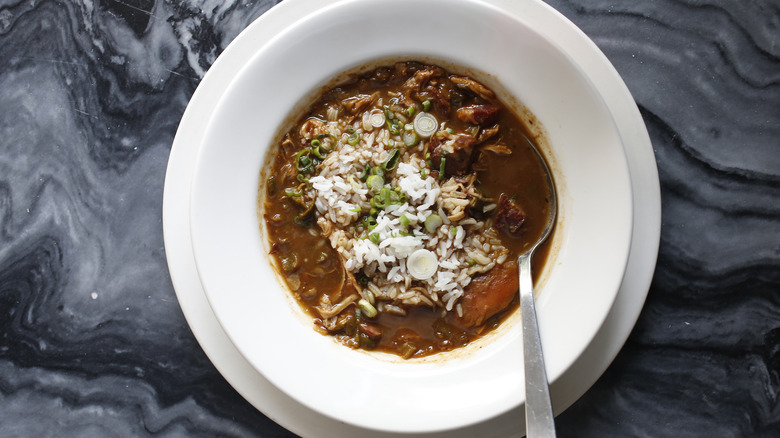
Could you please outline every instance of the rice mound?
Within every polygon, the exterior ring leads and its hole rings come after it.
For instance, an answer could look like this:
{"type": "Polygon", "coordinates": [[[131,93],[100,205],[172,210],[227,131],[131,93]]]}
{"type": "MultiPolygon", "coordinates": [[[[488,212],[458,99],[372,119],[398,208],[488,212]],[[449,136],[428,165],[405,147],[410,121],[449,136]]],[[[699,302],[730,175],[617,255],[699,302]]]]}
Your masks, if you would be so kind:
{"type": "Polygon", "coordinates": [[[327,123],[321,128],[336,139],[332,150],[317,168],[317,175],[309,179],[309,195],[314,201],[318,225],[342,259],[346,272],[352,276],[359,275],[367,281],[358,288],[363,298],[376,305],[379,311],[405,314],[405,310],[398,305],[438,307],[463,314],[458,301],[474,274],[485,272],[506,260],[508,251],[501,243],[494,229],[481,221],[459,214],[470,201],[459,189],[459,182],[452,178],[441,181],[431,176],[430,168],[423,156],[426,149],[426,140],[406,149],[400,135],[391,135],[387,127],[376,128],[369,122],[367,110],[351,124],[329,113],[327,123]],[[374,240],[355,235],[354,227],[362,213],[371,209],[371,193],[365,184],[357,183],[354,177],[367,167],[380,166],[397,146],[401,153],[399,163],[392,171],[384,175],[385,186],[405,195],[406,203],[391,205],[378,211],[375,226],[370,232],[375,235],[374,240]],[[406,259],[417,249],[427,249],[436,255],[438,265],[433,276],[425,280],[414,280],[407,269],[406,259]],[[423,224],[431,214],[439,215],[443,224],[430,234],[423,224]]]}

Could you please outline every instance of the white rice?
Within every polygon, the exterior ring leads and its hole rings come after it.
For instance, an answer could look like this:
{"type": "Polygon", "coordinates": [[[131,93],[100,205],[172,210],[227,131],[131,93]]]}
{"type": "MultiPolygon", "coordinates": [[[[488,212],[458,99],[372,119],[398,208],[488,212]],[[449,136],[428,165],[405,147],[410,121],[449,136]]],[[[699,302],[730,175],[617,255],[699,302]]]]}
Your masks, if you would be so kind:
{"type": "Polygon", "coordinates": [[[342,258],[346,271],[364,276],[369,280],[361,292],[370,302],[383,301],[387,304],[378,307],[398,313],[401,305],[430,305],[452,310],[474,274],[486,271],[505,260],[508,252],[500,243],[493,229],[472,218],[449,221],[442,205],[442,191],[438,180],[430,176],[430,168],[421,156],[425,146],[423,142],[406,150],[401,146],[402,157],[394,171],[385,174],[385,187],[400,190],[407,202],[379,210],[376,216],[376,227],[370,231],[377,243],[368,238],[354,235],[356,222],[371,209],[370,199],[372,195],[360,177],[366,166],[380,166],[387,158],[395,145],[404,145],[385,128],[374,128],[366,116],[374,107],[366,110],[352,125],[331,120],[326,126],[338,141],[333,150],[319,166],[317,175],[310,178],[310,195],[314,198],[318,224],[342,258]],[[406,267],[406,258],[415,251],[423,248],[434,252],[438,259],[437,272],[428,280],[413,280],[406,267]],[[424,226],[425,219],[435,213],[441,217],[443,224],[435,233],[428,233],[424,226]],[[360,142],[353,146],[348,144],[350,128],[360,135],[360,142]],[[404,228],[400,219],[404,215],[409,226],[404,228]]]}

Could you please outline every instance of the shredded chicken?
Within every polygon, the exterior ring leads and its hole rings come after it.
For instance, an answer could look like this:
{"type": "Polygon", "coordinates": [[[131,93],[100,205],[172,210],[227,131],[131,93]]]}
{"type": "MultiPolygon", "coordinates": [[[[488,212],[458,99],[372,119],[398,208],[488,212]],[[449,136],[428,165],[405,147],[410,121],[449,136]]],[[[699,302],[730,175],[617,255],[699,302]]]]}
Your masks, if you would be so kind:
{"type": "Polygon", "coordinates": [[[327,294],[322,294],[319,305],[315,307],[315,308],[323,318],[331,318],[337,315],[353,303],[359,299],[359,295],[353,294],[344,299],[336,305],[332,305],[327,294]]]}
{"type": "Polygon", "coordinates": [[[501,156],[506,156],[511,155],[512,152],[513,151],[506,146],[501,144],[493,144],[489,145],[481,146],[481,150],[489,151],[501,156]]]}
{"type": "Polygon", "coordinates": [[[423,85],[427,83],[430,79],[434,77],[441,76],[442,72],[440,70],[433,68],[428,69],[418,70],[413,76],[406,80],[403,86],[405,89],[410,90],[419,91],[423,85]]]}
{"type": "Polygon", "coordinates": [[[497,124],[489,128],[482,128],[477,136],[477,145],[485,142],[491,138],[498,134],[500,128],[498,124],[497,124]]]}
{"type": "Polygon", "coordinates": [[[328,133],[328,131],[326,122],[316,118],[310,118],[301,125],[299,132],[300,136],[307,141],[312,139],[319,135],[328,133]]]}
{"type": "Polygon", "coordinates": [[[380,93],[376,92],[370,95],[366,95],[362,94],[345,99],[341,102],[348,112],[353,115],[361,112],[375,101],[378,99],[379,94],[380,93]]]}
{"type": "Polygon", "coordinates": [[[473,105],[471,106],[463,107],[459,108],[456,112],[458,119],[466,123],[469,123],[481,126],[489,125],[495,122],[499,112],[499,108],[491,105],[473,105]]]}
{"type": "Polygon", "coordinates": [[[469,90],[487,101],[492,102],[495,100],[495,94],[489,89],[483,85],[476,81],[470,78],[461,76],[451,76],[450,78],[452,82],[456,84],[460,88],[469,90]]]}
{"type": "Polygon", "coordinates": [[[441,185],[441,195],[442,199],[441,204],[442,208],[447,212],[447,218],[454,221],[460,220],[466,217],[466,209],[470,206],[474,205],[477,200],[482,198],[481,194],[474,185],[476,180],[476,174],[472,173],[464,177],[456,178],[450,178],[441,185]]]}

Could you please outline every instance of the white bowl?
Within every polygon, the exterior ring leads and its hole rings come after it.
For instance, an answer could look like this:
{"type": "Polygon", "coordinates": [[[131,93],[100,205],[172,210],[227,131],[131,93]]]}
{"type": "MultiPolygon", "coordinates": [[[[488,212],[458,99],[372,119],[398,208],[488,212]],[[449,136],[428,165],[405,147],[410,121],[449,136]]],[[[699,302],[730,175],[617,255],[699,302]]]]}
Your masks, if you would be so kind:
{"type": "Polygon", "coordinates": [[[461,350],[420,360],[403,361],[383,355],[351,350],[313,331],[311,319],[305,315],[270,266],[265,235],[258,218],[257,193],[266,153],[291,115],[336,75],[378,59],[427,59],[471,75],[501,93],[506,103],[527,107],[545,134],[545,152],[553,167],[559,198],[559,221],[552,255],[546,266],[543,284],[537,288],[537,307],[549,380],[554,381],[575,362],[602,324],[614,300],[624,272],[630,243],[632,216],[630,180],[621,142],[605,105],[585,75],[557,45],[534,31],[534,23],[522,21],[486,4],[470,0],[352,0],[338,3],[306,17],[262,47],[228,88],[209,123],[194,175],[191,197],[192,240],[199,277],[219,322],[242,355],[273,384],[302,404],[338,420],[369,429],[411,433],[449,430],[486,420],[523,404],[522,353],[519,314],[512,316],[495,332],[461,350]]]}

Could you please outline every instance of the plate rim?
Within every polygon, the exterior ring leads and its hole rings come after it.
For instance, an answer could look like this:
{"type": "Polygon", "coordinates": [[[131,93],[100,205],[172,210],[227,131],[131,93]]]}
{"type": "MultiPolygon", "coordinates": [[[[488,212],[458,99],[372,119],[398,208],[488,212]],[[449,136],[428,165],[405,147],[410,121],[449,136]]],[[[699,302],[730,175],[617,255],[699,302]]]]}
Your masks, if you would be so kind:
{"type": "MultiPolygon", "coordinates": [[[[279,423],[291,430],[301,434],[307,434],[306,429],[298,422],[292,423],[289,418],[285,421],[283,412],[268,412],[274,410],[266,406],[258,406],[263,404],[268,405],[268,403],[263,403],[256,394],[247,394],[248,390],[243,390],[243,385],[238,381],[252,377],[226,370],[226,360],[218,359],[215,355],[213,346],[206,346],[210,341],[206,339],[210,336],[198,329],[203,325],[198,318],[208,318],[208,309],[198,308],[192,303],[191,296],[186,294],[183,287],[177,285],[181,285],[181,277],[179,277],[179,263],[185,263],[186,261],[179,260],[173,255],[178,253],[172,245],[171,241],[175,238],[180,238],[182,234],[187,234],[186,230],[179,230],[179,234],[170,229],[174,226],[170,219],[177,215],[172,211],[172,207],[175,203],[171,201],[173,189],[176,185],[173,177],[178,177],[180,170],[176,169],[176,165],[185,158],[179,157],[187,152],[181,152],[186,146],[181,145],[187,143],[186,136],[179,135],[185,131],[184,126],[191,126],[190,120],[194,120],[199,118],[194,109],[194,103],[209,97],[201,97],[207,92],[206,89],[214,81],[208,82],[219,71],[222,75],[224,72],[220,71],[229,67],[221,67],[227,63],[225,62],[220,63],[220,59],[218,59],[201,82],[201,84],[193,95],[191,100],[183,117],[172,148],[165,185],[163,207],[163,225],[165,237],[166,249],[172,281],[183,311],[194,334],[201,344],[201,346],[223,375],[230,374],[232,378],[225,376],[232,385],[246,398],[259,409],[274,419],[279,423]]],[[[529,13],[543,14],[553,12],[553,15],[548,15],[547,19],[553,17],[553,21],[557,20],[562,21],[563,27],[570,27],[569,31],[574,30],[577,37],[582,38],[584,37],[596,52],[597,58],[601,57],[601,64],[605,61],[608,72],[613,76],[613,80],[617,79],[618,85],[622,85],[623,90],[617,98],[621,98],[625,99],[627,93],[630,103],[629,107],[633,107],[633,112],[634,124],[640,123],[639,132],[634,133],[634,137],[638,137],[638,142],[649,146],[650,155],[652,156],[652,150],[646,130],[634,102],[629,93],[622,80],[603,54],[598,49],[585,35],[571,23],[549,6],[539,2],[533,2],[524,6],[518,5],[512,5],[511,2],[493,1],[491,3],[498,4],[507,3],[503,6],[509,9],[513,8],[515,13],[519,10],[529,13]]],[[[274,18],[278,20],[275,24],[282,25],[285,18],[289,20],[293,19],[297,13],[305,13],[306,7],[303,6],[307,1],[309,9],[323,5],[321,4],[315,4],[315,1],[309,0],[288,0],[288,1],[276,6],[262,15],[252,24],[248,27],[258,27],[262,21],[265,26],[269,27],[267,22],[274,18]],[[289,4],[295,3],[296,9],[289,4]]],[[[649,195],[642,198],[644,200],[652,200],[657,202],[652,202],[657,208],[654,215],[650,215],[648,220],[650,228],[656,228],[657,224],[657,230],[650,230],[657,232],[660,240],[660,188],[657,187],[657,171],[654,160],[650,166],[653,169],[643,169],[646,178],[649,176],[651,187],[645,188],[649,195]]],[[[244,42],[247,38],[242,38],[243,33],[223,52],[223,57],[232,56],[234,60],[240,57],[235,53],[239,53],[239,49],[234,48],[242,44],[246,46],[244,42]]],[[[645,258],[650,253],[648,265],[653,265],[649,268],[651,275],[657,253],[658,242],[654,239],[649,244],[650,248],[646,249],[645,258]]],[[[627,318],[633,320],[629,323],[632,328],[648,290],[639,291],[640,294],[638,302],[634,302],[634,316],[627,318]]],[[[575,396],[573,400],[558,400],[554,397],[559,412],[570,404],[583,393],[587,388],[581,389],[581,393],[575,396]]],[[[597,371],[594,381],[600,376],[617,353],[621,347],[618,346],[607,350],[613,350],[607,363],[601,370],[597,371]]],[[[623,336],[618,336],[619,339],[613,340],[613,343],[617,342],[621,346],[630,332],[630,328],[623,336]]],[[[649,289],[649,277],[642,282],[649,289]]],[[[253,39],[255,44],[259,38],[256,31],[253,39]]],[[[632,244],[637,232],[636,227],[632,236],[632,244]]],[[[318,428],[314,429],[310,429],[309,432],[316,430],[321,433],[321,429],[318,428]]],[[[365,430],[360,429],[360,433],[365,435],[365,430]]],[[[624,138],[624,149],[628,142],[624,138]]],[[[635,213],[634,223],[638,219],[635,213]]],[[[632,172],[632,181],[634,177],[634,172],[632,172]]],[[[232,359],[242,359],[240,358],[232,357],[232,359]]],[[[641,236],[646,237],[645,232],[641,236]]],[[[654,210],[651,206],[649,210],[654,210]]],[[[634,246],[636,245],[632,245],[632,253],[634,246]]],[[[621,131],[621,137],[624,135],[621,131]]],[[[554,394],[556,388],[553,388],[554,394]]],[[[599,84],[595,84],[597,88],[599,84]]],[[[587,385],[589,387],[592,382],[587,385]]],[[[628,276],[629,272],[625,274],[628,276]]]]}

